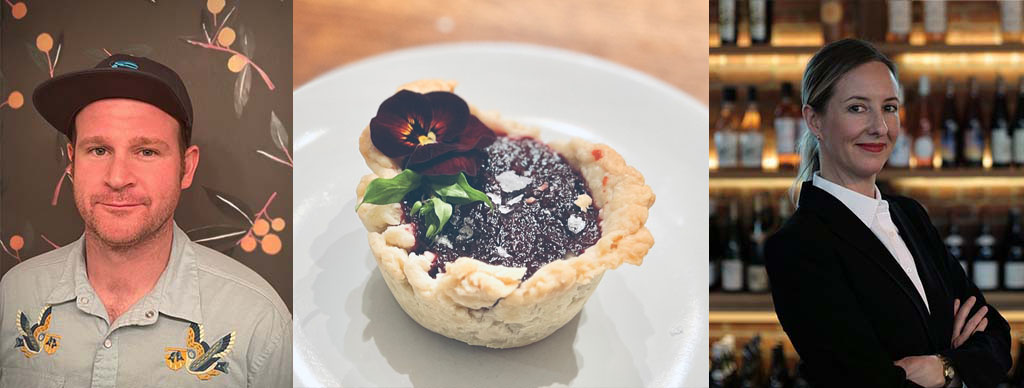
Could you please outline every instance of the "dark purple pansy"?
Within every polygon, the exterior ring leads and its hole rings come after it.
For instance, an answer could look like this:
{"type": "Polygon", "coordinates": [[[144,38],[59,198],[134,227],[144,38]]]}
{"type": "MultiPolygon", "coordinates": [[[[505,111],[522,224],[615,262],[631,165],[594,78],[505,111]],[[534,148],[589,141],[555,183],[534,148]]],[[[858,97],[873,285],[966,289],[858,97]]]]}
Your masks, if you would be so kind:
{"type": "Polygon", "coordinates": [[[468,105],[460,97],[448,92],[433,92],[425,94],[402,90],[382,103],[370,124],[371,139],[375,147],[390,158],[404,158],[405,167],[424,175],[452,175],[464,172],[468,175],[476,175],[480,150],[494,142],[496,134],[468,111],[468,105]]]}

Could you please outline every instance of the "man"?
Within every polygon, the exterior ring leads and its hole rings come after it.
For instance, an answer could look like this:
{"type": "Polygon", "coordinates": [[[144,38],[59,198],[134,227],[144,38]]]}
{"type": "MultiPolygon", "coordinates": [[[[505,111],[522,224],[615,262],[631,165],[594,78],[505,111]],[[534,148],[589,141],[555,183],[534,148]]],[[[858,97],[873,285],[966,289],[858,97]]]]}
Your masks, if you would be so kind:
{"type": "Polygon", "coordinates": [[[193,119],[191,102],[183,83],[174,71],[150,59],[117,54],[102,61],[95,68],[53,78],[37,87],[32,102],[48,122],[69,137],[75,204],[85,223],[84,235],[76,242],[18,264],[0,280],[0,387],[214,387],[291,387],[291,317],[276,291],[258,274],[227,256],[192,242],[172,219],[182,190],[190,187],[199,161],[199,147],[190,144],[193,119]]]}

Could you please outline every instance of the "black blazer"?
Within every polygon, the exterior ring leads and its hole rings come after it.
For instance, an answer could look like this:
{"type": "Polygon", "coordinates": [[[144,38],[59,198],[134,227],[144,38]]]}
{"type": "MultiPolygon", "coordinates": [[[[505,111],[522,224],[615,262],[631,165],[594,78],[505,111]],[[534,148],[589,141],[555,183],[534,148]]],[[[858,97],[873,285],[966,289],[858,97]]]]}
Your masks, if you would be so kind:
{"type": "Polygon", "coordinates": [[[967,277],[959,263],[951,257],[923,207],[908,197],[882,195],[889,203],[890,213],[915,261],[928,301],[930,313],[909,278],[883,244],[844,204],[826,192],[805,181],[802,187],[798,208],[781,229],[767,240],[765,251],[775,310],[782,326],[805,364],[805,374],[814,386],[835,387],[916,387],[893,362],[907,356],[941,354],[950,359],[957,372],[970,388],[994,387],[1005,378],[1011,365],[1009,325],[994,307],[989,306],[987,330],[974,334],[958,348],[951,349],[954,297],[964,302],[972,294],[978,299],[972,313],[986,304],[983,295],[967,277]]]}

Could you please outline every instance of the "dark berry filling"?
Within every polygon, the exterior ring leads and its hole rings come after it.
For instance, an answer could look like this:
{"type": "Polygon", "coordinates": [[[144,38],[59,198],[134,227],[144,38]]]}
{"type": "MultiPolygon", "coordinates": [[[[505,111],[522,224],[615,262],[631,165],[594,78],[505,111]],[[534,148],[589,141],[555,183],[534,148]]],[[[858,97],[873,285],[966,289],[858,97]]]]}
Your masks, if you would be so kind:
{"type": "MultiPolygon", "coordinates": [[[[485,154],[477,176],[469,178],[469,184],[489,195],[495,206],[493,212],[485,203],[479,202],[456,206],[448,223],[433,240],[426,238],[423,219],[417,216],[411,221],[416,225],[417,243],[413,250],[421,255],[425,250],[435,253],[436,257],[430,272],[431,276],[444,271],[445,265],[459,257],[468,256],[490,264],[512,267],[527,267],[523,280],[533,275],[541,266],[569,255],[578,255],[598,241],[601,235],[597,208],[591,203],[584,212],[575,202],[583,194],[590,195],[581,175],[550,147],[531,138],[510,138],[502,135],[494,143],[483,150],[485,154]]],[[[412,202],[405,200],[402,204],[407,215],[412,202]]],[[[406,198],[417,198],[416,192],[406,198]]]]}

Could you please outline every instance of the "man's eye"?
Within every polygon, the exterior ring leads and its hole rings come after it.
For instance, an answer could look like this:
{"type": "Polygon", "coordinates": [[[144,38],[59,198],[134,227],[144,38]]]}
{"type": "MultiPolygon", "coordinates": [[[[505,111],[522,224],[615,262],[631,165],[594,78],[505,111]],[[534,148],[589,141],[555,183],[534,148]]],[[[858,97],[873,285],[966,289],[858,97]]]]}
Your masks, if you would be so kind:
{"type": "Polygon", "coordinates": [[[106,155],[107,151],[106,149],[102,148],[94,148],[89,151],[95,155],[100,156],[106,155]]]}
{"type": "Polygon", "coordinates": [[[157,155],[157,153],[155,150],[147,149],[143,149],[141,152],[142,155],[148,157],[157,155]]]}

